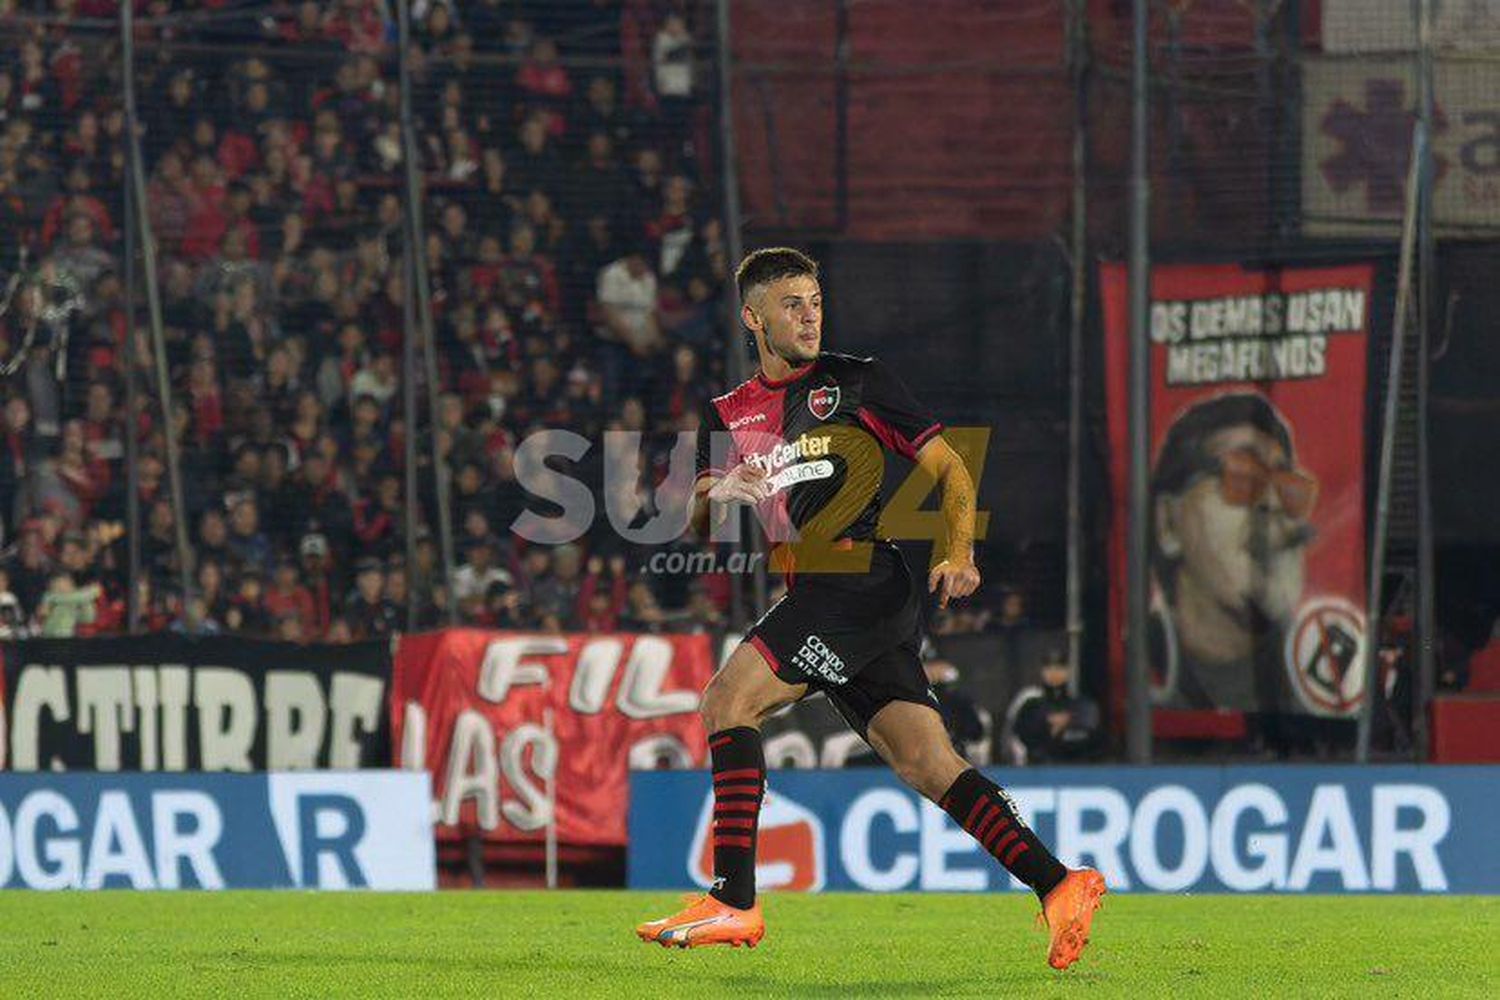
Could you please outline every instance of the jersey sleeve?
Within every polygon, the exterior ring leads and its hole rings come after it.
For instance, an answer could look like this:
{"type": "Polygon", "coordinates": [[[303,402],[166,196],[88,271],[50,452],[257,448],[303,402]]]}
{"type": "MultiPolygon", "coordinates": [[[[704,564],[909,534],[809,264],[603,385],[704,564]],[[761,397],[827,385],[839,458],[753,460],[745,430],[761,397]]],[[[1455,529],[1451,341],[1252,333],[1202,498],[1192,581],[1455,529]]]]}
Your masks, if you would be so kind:
{"type": "Polygon", "coordinates": [[[729,433],[717,406],[710,400],[703,404],[696,442],[695,483],[704,476],[722,476],[731,464],[729,454],[731,447],[729,433]]]}
{"type": "Polygon", "coordinates": [[[866,368],[858,417],[860,423],[876,437],[885,448],[912,460],[924,444],[943,429],[943,425],[918,401],[901,381],[880,360],[872,360],[866,368]]]}

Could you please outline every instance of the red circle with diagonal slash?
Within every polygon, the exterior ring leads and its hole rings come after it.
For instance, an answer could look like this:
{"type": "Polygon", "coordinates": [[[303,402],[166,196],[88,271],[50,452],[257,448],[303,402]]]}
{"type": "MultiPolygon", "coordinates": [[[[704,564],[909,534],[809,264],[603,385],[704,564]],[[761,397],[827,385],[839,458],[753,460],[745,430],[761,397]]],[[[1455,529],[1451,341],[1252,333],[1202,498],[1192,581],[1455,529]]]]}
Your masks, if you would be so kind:
{"type": "Polygon", "coordinates": [[[1324,714],[1348,716],[1355,712],[1364,697],[1364,616],[1356,607],[1342,599],[1324,598],[1309,602],[1302,607],[1295,626],[1288,635],[1284,652],[1287,670],[1297,695],[1310,710],[1324,714]],[[1341,663],[1336,654],[1341,637],[1352,639],[1355,647],[1347,663],[1341,663]]]}

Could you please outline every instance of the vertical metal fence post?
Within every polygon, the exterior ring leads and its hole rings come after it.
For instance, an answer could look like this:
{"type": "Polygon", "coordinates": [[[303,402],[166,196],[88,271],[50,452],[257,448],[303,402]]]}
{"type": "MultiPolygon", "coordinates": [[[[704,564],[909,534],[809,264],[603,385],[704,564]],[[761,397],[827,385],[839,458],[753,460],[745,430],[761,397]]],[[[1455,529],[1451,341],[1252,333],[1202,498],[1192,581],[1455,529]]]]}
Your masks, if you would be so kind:
{"type": "Polygon", "coordinates": [[[1083,560],[1082,469],[1084,444],[1083,413],[1084,384],[1083,369],[1084,327],[1089,269],[1087,246],[1087,60],[1086,0],[1068,0],[1069,66],[1074,95],[1072,159],[1071,294],[1068,355],[1069,367],[1067,509],[1066,625],[1071,688],[1076,694],[1080,683],[1083,634],[1083,560]]]}
{"type": "MultiPolygon", "coordinates": [[[[139,600],[139,584],[141,565],[138,441],[136,415],[138,400],[135,373],[135,358],[137,349],[135,285],[136,277],[134,210],[134,195],[132,187],[132,169],[128,162],[123,177],[124,300],[125,330],[124,346],[124,420],[122,424],[125,451],[127,568],[126,573],[126,630],[130,635],[138,631],[142,609],[139,600]]],[[[122,49],[122,77],[131,71],[122,49]]]]}
{"type": "Polygon", "coordinates": [[[1149,763],[1152,749],[1148,659],[1149,568],[1147,564],[1149,549],[1149,293],[1150,289],[1148,140],[1149,132],[1149,55],[1148,50],[1149,0],[1134,0],[1134,38],[1132,88],[1132,149],[1130,190],[1128,279],[1130,320],[1129,411],[1129,500],[1127,624],[1127,758],[1133,763],[1149,763]]]}
{"type": "Polygon", "coordinates": [[[1357,763],[1367,763],[1370,755],[1376,688],[1379,681],[1379,650],[1381,611],[1395,447],[1406,336],[1412,310],[1412,271],[1416,226],[1418,174],[1427,154],[1425,148],[1429,141],[1425,124],[1419,120],[1413,132],[1409,167],[1404,187],[1405,202],[1398,268],[1398,280],[1380,436],[1380,450],[1374,519],[1371,534],[1367,589],[1368,600],[1362,669],[1365,673],[1364,696],[1358,719],[1355,754],[1357,763]]]}
{"type": "Polygon", "coordinates": [[[415,391],[417,338],[420,337],[427,390],[440,559],[446,596],[446,621],[457,625],[457,608],[453,596],[454,551],[449,496],[448,462],[439,447],[438,404],[439,386],[431,316],[431,297],[427,271],[425,234],[422,218],[422,182],[417,163],[418,151],[412,114],[409,51],[411,36],[409,0],[398,0],[398,57],[400,100],[400,128],[402,137],[405,185],[404,220],[408,266],[404,296],[412,308],[404,335],[407,345],[404,377],[412,392],[407,432],[407,440],[414,443],[417,431],[415,391]]]}
{"type": "Polygon", "coordinates": [[[173,429],[174,407],[164,339],[162,307],[158,282],[155,246],[147,205],[145,174],[139,134],[139,121],[134,78],[133,4],[120,4],[120,18],[127,153],[127,170],[133,193],[134,219],[126,222],[137,226],[150,322],[158,400],[164,429],[165,457],[175,522],[174,543],[185,618],[186,602],[191,591],[193,560],[188,538],[178,443],[173,429]]]}
{"type": "MultiPolygon", "coordinates": [[[[1435,644],[1437,640],[1434,601],[1435,575],[1428,432],[1431,327],[1434,321],[1435,283],[1435,242],[1432,214],[1433,187],[1435,180],[1432,143],[1426,142],[1417,147],[1422,159],[1418,167],[1417,262],[1416,288],[1417,318],[1416,392],[1417,524],[1417,560],[1418,576],[1415,630],[1417,645],[1417,669],[1412,721],[1413,741],[1418,760],[1425,759],[1429,751],[1429,708],[1435,686],[1435,644]]],[[[1433,135],[1435,102],[1432,30],[1433,0],[1414,0],[1418,45],[1418,113],[1425,134],[1433,135]]]]}
{"type": "MultiPolygon", "coordinates": [[[[732,36],[729,0],[716,0],[716,32],[719,134],[722,165],[721,174],[726,257],[731,268],[743,257],[742,227],[743,223],[739,189],[737,156],[732,99],[732,36]]],[[[725,356],[727,381],[732,385],[743,381],[750,373],[743,342],[737,289],[731,277],[722,292],[725,302],[726,333],[725,356]]],[[[757,617],[766,607],[767,586],[765,560],[756,558],[751,569],[752,592],[746,602],[744,572],[731,574],[734,597],[732,626],[742,630],[748,624],[746,603],[757,617]]],[[[741,551],[761,552],[754,532],[754,519],[748,513],[738,512],[739,532],[734,544],[741,551]]]]}
{"type": "Polygon", "coordinates": [[[560,748],[555,735],[554,714],[551,706],[543,709],[543,729],[547,742],[553,749],[553,763],[544,775],[544,795],[548,808],[548,818],[544,833],[544,876],[547,889],[558,888],[558,834],[556,777],[560,763],[560,748]]]}

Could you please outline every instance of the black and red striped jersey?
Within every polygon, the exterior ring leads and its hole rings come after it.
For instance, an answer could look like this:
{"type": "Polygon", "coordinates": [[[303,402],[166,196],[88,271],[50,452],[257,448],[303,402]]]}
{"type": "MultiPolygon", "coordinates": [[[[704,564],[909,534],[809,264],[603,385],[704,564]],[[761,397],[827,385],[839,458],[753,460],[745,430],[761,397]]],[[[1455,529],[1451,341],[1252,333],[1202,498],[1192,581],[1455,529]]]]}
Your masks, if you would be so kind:
{"type": "Polygon", "coordinates": [[[696,476],[721,475],[744,461],[761,465],[770,477],[772,492],[758,512],[772,542],[807,538],[869,540],[876,536],[886,451],[914,459],[920,448],[943,428],[882,361],[824,352],[817,359],[784,380],[773,381],[760,374],[706,404],[697,440],[696,476]]]}

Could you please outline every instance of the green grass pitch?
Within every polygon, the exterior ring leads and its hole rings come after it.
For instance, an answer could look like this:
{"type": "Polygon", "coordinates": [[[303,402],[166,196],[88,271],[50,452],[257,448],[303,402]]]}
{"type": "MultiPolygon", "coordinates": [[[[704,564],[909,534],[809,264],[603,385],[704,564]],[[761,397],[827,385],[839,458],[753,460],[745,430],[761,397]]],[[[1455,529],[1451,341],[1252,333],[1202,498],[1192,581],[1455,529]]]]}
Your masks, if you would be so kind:
{"type": "Polygon", "coordinates": [[[1362,997],[1500,996],[1500,898],[1108,896],[1083,961],[1063,974],[1045,967],[1045,936],[1033,928],[1034,903],[1011,895],[767,896],[768,935],[758,949],[665,949],[635,940],[633,922],[665,914],[678,900],[672,894],[615,892],[466,892],[414,895],[279,893],[117,893],[41,894],[0,892],[0,997],[514,996],[709,997],[728,995],[839,997],[956,996],[1046,997],[1243,996],[1362,997]]]}

